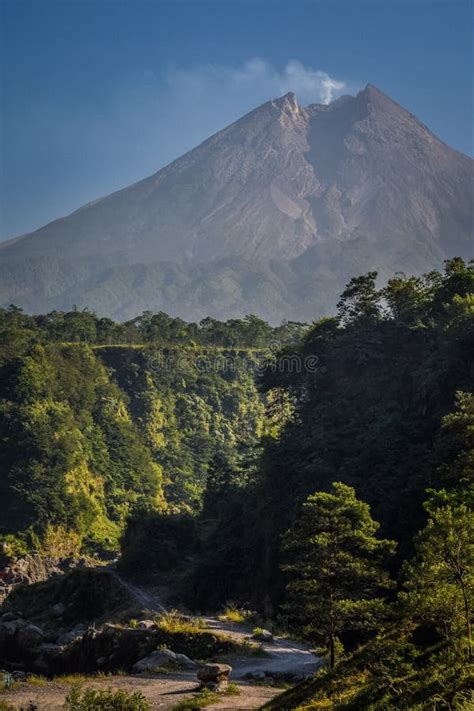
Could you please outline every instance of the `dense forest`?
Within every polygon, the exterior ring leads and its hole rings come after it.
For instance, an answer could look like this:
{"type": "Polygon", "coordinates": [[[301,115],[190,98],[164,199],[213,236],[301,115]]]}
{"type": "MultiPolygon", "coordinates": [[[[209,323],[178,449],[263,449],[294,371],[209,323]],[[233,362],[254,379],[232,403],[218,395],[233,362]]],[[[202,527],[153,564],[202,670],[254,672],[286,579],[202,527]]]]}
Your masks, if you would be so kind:
{"type": "Polygon", "coordinates": [[[414,278],[399,273],[378,289],[376,272],[353,278],[340,297],[336,315],[311,324],[289,323],[273,328],[255,316],[224,322],[207,319],[195,325],[161,314],[146,314],[123,325],[79,311],[30,317],[14,307],[1,311],[0,490],[2,505],[0,540],[11,551],[64,549],[64,554],[81,551],[101,556],[121,550],[120,567],[130,575],[146,580],[166,580],[191,610],[212,610],[231,600],[258,609],[262,619],[296,631],[313,642],[328,659],[328,667],[311,680],[270,703],[272,708],[364,709],[467,708],[472,656],[471,614],[473,601],[474,345],[474,267],[457,258],[446,263],[445,270],[414,278]]]}

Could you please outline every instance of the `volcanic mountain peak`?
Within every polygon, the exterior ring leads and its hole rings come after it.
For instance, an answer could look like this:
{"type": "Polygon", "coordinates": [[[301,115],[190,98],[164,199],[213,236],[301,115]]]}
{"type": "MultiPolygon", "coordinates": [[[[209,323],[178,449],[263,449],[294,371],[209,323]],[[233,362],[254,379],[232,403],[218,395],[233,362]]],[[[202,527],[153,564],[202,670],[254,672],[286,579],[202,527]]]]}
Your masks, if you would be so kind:
{"type": "Polygon", "coordinates": [[[328,105],[314,103],[302,108],[292,92],[263,104],[148,178],[85,207],[32,233],[6,243],[0,253],[0,271],[4,284],[0,297],[3,303],[15,302],[32,309],[69,308],[74,302],[120,318],[136,315],[142,308],[162,309],[190,318],[207,315],[233,316],[254,311],[271,320],[315,317],[334,299],[348,276],[378,267],[383,275],[396,270],[423,271],[439,266],[444,258],[457,254],[470,257],[472,249],[472,160],[447,147],[416,118],[370,83],[355,96],[342,96],[328,105]],[[20,282],[27,265],[28,283],[20,282]]]}

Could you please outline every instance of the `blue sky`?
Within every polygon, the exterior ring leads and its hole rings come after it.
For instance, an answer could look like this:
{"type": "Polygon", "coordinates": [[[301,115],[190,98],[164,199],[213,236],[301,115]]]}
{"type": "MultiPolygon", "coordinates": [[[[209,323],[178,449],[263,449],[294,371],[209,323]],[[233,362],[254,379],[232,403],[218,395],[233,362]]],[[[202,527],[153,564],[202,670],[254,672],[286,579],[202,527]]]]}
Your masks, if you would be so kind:
{"type": "Polygon", "coordinates": [[[262,102],[293,88],[301,103],[326,100],[331,95],[355,92],[370,81],[412,111],[449,145],[473,155],[472,3],[462,0],[127,0],[0,0],[1,22],[1,189],[0,240],[31,230],[94,199],[149,175],[217,130],[262,102]]]}

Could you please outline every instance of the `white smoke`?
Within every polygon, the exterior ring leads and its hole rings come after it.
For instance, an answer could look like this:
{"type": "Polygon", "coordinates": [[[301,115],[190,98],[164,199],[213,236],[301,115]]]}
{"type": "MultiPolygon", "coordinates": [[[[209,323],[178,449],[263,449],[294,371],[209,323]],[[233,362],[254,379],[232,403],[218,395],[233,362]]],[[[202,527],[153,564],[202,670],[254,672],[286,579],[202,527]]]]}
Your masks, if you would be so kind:
{"type": "MultiPolygon", "coordinates": [[[[48,97],[40,98],[33,108],[18,114],[14,128],[24,140],[23,148],[29,159],[45,166],[44,177],[34,188],[34,194],[42,198],[32,201],[30,193],[25,192],[25,217],[19,216],[15,223],[16,227],[0,237],[12,236],[37,227],[88,202],[151,174],[257,106],[293,90],[301,106],[319,102],[328,103],[344,89],[344,83],[321,70],[306,66],[294,58],[280,68],[261,58],[253,58],[238,65],[202,64],[185,67],[143,67],[140,73],[119,77],[117,82],[106,85],[100,100],[79,107],[56,102],[48,97]],[[45,155],[55,161],[56,171],[50,171],[44,160],[45,155]]],[[[6,167],[6,174],[14,173],[14,164],[6,167]]]]}
{"type": "Polygon", "coordinates": [[[251,95],[255,104],[271,99],[291,91],[295,93],[300,104],[313,103],[328,103],[344,89],[345,83],[330,76],[324,71],[306,66],[296,59],[289,60],[283,69],[279,70],[270,63],[260,58],[253,58],[236,67],[211,64],[206,64],[185,68],[174,68],[167,72],[166,79],[171,91],[176,95],[180,95],[184,92],[187,96],[194,96],[198,94],[202,97],[218,93],[225,99],[229,98],[232,103],[240,95],[251,95]]]}

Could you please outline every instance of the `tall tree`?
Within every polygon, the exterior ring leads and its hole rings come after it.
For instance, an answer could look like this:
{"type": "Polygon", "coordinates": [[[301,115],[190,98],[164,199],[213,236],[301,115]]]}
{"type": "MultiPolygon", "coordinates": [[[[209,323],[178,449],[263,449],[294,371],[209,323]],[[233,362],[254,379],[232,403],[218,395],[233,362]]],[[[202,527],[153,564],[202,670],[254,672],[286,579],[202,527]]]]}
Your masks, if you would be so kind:
{"type": "Polygon", "coordinates": [[[394,585],[384,569],[385,560],[395,551],[395,542],[376,539],[375,534],[380,526],[371,518],[369,505],[357,499],[354,489],[336,481],[330,493],[318,492],[310,496],[304,504],[301,515],[284,537],[283,550],[286,561],[283,568],[292,577],[287,587],[290,609],[295,616],[295,620],[310,635],[316,638],[321,634],[328,647],[330,668],[334,666],[341,633],[354,629],[369,630],[377,625],[385,613],[383,592],[394,585]]]}
{"type": "Polygon", "coordinates": [[[467,650],[466,655],[470,662],[473,658],[471,619],[474,602],[474,514],[473,508],[474,492],[471,486],[470,490],[448,492],[444,490],[433,492],[425,507],[429,514],[428,523],[418,537],[416,547],[416,554],[412,562],[404,567],[408,593],[400,595],[416,619],[434,624],[447,640],[456,647],[467,650]]]}
{"type": "Polygon", "coordinates": [[[345,325],[355,322],[359,323],[364,322],[368,324],[372,323],[380,318],[380,302],[382,294],[376,287],[377,272],[374,271],[360,276],[352,278],[341,295],[338,305],[338,315],[341,322],[345,325]]]}

